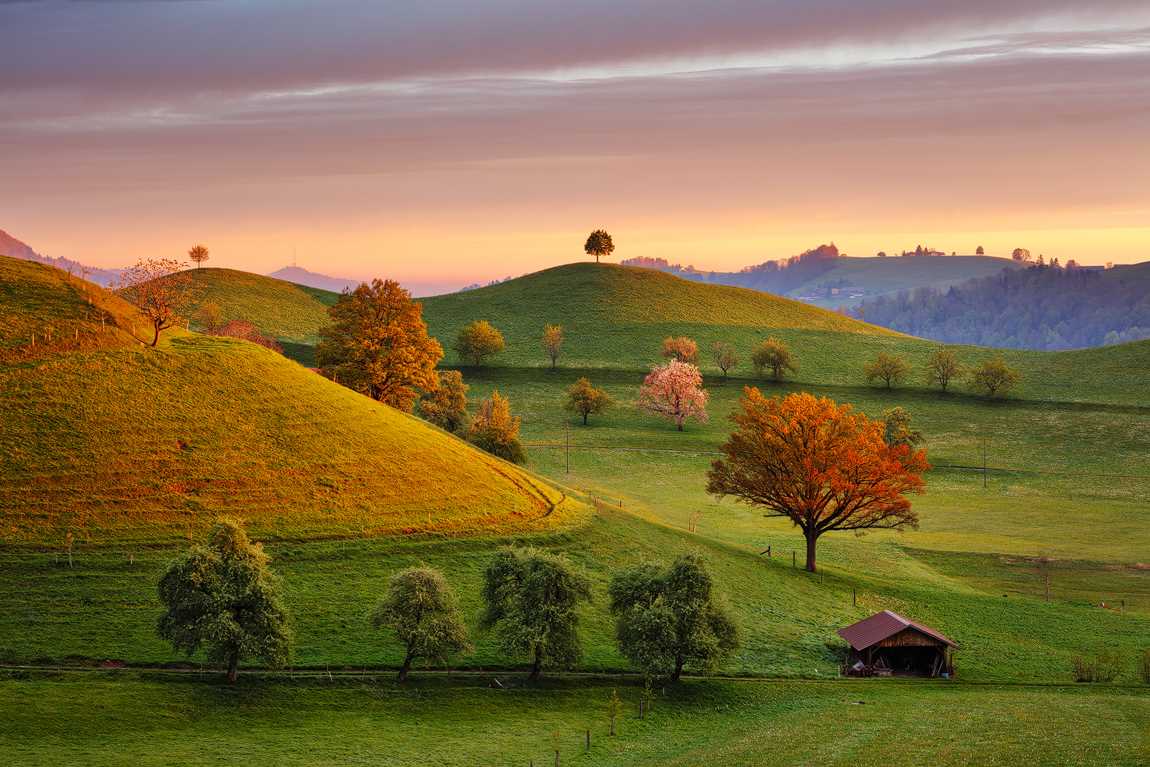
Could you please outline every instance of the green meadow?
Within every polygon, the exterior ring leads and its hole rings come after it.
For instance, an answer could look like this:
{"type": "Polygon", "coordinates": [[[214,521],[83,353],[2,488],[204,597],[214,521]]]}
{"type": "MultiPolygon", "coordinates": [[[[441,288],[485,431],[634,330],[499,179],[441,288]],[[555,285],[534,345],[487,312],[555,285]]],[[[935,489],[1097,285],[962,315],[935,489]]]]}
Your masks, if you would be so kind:
{"type": "MultiPolygon", "coordinates": [[[[6,430],[0,445],[3,539],[0,545],[0,660],[9,665],[173,667],[195,673],[144,671],[11,671],[0,683],[0,749],[22,763],[217,763],[243,757],[286,764],[551,764],[557,742],[563,759],[598,764],[889,764],[924,758],[936,764],[1140,764],[1147,760],[1150,695],[1137,670],[1150,643],[1150,343],[1057,354],[1007,352],[1025,378],[1011,398],[992,402],[960,387],[947,395],[925,388],[917,368],[935,346],[784,299],[619,267],[572,265],[496,286],[425,301],[425,317],[446,348],[465,322],[486,318],[503,330],[509,348],[485,368],[462,368],[472,405],[498,388],[521,418],[529,465],[513,469],[416,420],[371,403],[286,359],[245,343],[178,334],[158,349],[88,348],[0,367],[6,430]],[[823,537],[818,575],[802,571],[801,538],[787,522],[705,494],[705,472],[731,427],[728,418],[747,384],[778,394],[803,390],[848,403],[872,416],[901,405],[923,435],[931,464],[915,530],[823,537]],[[156,638],[156,579],[174,553],[222,511],[247,519],[282,577],[297,641],[292,667],[309,677],[245,674],[233,689],[156,638]],[[634,718],[640,688],[614,644],[606,587],[618,568],[693,551],[703,554],[742,631],[742,648],[714,675],[658,692],[651,717],[634,718]],[[583,677],[552,676],[538,687],[521,686],[522,658],[507,658],[479,627],[481,573],[495,550],[519,542],[563,552],[591,576],[595,600],[581,611],[583,677]],[[424,673],[400,689],[385,674],[402,660],[399,645],[370,627],[367,616],[393,571],[421,562],[441,568],[458,592],[477,647],[454,662],[455,675],[424,673]],[[928,623],[958,641],[957,678],[949,682],[838,679],[844,645],[834,630],[886,608],[928,623]],[[701,343],[711,418],[684,431],[636,410],[637,390],[664,336],[689,334],[701,343]],[[801,367],[786,384],[755,380],[746,362],[752,343],[770,334],[788,340],[801,367]],[[564,389],[584,374],[609,392],[615,405],[585,427],[562,409],[564,389]],[[904,354],[916,367],[913,379],[890,391],[862,384],[861,367],[880,349],[904,354]],[[1112,652],[1121,664],[1111,684],[1074,685],[1073,660],[1112,652]],[[745,362],[724,382],[709,364],[707,349],[717,339],[735,344],[745,362]],[[563,323],[568,336],[558,370],[549,370],[538,337],[548,322],[563,323]],[[616,738],[606,736],[606,700],[615,686],[628,704],[616,738]],[[594,733],[590,757],[582,757],[586,729],[594,733]]],[[[33,305],[13,277],[0,295],[24,315],[56,302],[90,325],[94,317],[40,276],[18,278],[41,287],[33,305]]],[[[995,355],[992,349],[957,349],[967,363],[995,355]]]]}

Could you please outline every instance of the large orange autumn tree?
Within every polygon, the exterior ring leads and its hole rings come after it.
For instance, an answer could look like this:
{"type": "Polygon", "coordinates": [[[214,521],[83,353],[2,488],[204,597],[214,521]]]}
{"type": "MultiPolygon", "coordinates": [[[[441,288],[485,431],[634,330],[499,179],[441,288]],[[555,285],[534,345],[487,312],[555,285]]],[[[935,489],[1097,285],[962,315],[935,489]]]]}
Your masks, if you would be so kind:
{"type": "Polygon", "coordinates": [[[708,475],[707,491],[717,496],[734,496],[738,501],[766,508],[768,516],[786,517],[803,531],[806,542],[806,570],[816,572],[816,543],[822,534],[836,530],[891,529],[917,525],[917,515],[912,509],[908,494],[923,492],[922,473],[929,468],[924,451],[904,446],[889,446],[884,439],[883,423],[827,398],[818,398],[806,393],[791,394],[782,399],[764,397],[757,388],[746,387],[740,409],[731,417],[737,427],[721,448],[725,458],[714,461],[708,475]]]}

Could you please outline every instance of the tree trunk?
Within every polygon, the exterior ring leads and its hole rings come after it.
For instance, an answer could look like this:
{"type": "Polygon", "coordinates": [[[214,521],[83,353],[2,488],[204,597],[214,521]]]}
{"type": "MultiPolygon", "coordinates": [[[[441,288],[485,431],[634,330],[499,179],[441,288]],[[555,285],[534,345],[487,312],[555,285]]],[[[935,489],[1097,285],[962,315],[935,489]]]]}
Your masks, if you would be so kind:
{"type": "Polygon", "coordinates": [[[152,341],[148,344],[151,348],[157,346],[158,340],[161,330],[160,324],[153,323],[154,331],[154,335],[152,341]]]}
{"type": "Polygon", "coordinates": [[[529,681],[534,681],[538,679],[541,673],[542,653],[541,646],[537,644],[534,651],[534,657],[532,669],[529,675],[529,681]]]}
{"type": "Polygon", "coordinates": [[[805,569],[809,572],[816,573],[816,555],[817,533],[811,532],[806,532],[806,562],[805,569]]]}
{"type": "Polygon", "coordinates": [[[684,659],[680,656],[676,656],[675,668],[670,681],[673,683],[677,683],[680,679],[684,664],[684,659]]]}
{"type": "Polygon", "coordinates": [[[412,653],[409,649],[404,660],[400,671],[398,675],[398,682],[402,683],[406,681],[412,664],[412,653]]]}
{"type": "Polygon", "coordinates": [[[585,427],[588,423],[588,413],[584,411],[582,422],[585,427]]]}
{"type": "Polygon", "coordinates": [[[233,650],[229,658],[227,677],[228,684],[233,684],[236,682],[238,674],[238,650],[233,650]]]}
{"type": "Polygon", "coordinates": [[[681,432],[684,431],[683,421],[684,420],[680,419],[676,421],[677,425],[677,431],[681,432]]]}

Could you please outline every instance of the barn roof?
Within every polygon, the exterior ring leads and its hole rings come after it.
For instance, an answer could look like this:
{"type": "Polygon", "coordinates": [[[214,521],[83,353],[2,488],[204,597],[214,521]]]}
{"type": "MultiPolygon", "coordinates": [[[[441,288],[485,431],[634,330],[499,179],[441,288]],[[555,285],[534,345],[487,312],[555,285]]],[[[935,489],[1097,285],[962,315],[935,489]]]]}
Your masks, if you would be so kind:
{"type": "Polygon", "coordinates": [[[915,622],[889,610],[885,610],[836,632],[856,650],[862,650],[909,628],[917,631],[952,647],[957,647],[956,643],[931,627],[915,622]]]}

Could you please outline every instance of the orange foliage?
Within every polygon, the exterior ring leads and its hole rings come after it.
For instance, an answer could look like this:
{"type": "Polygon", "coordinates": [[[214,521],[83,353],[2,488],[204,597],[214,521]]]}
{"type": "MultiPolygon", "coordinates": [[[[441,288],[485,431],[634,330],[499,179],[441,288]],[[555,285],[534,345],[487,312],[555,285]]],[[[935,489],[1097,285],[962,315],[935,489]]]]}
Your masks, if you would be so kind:
{"type": "Polygon", "coordinates": [[[695,365],[698,361],[698,350],[697,343],[689,337],[668,337],[662,343],[661,356],[665,359],[674,359],[684,363],[695,365]]]}
{"type": "Polygon", "coordinates": [[[764,397],[757,388],[746,387],[739,411],[731,417],[738,427],[721,448],[725,458],[714,461],[708,475],[708,492],[721,497],[729,495],[742,502],[764,507],[770,516],[784,516],[802,529],[807,540],[807,570],[815,572],[815,543],[823,533],[836,530],[889,529],[918,525],[907,494],[924,492],[923,473],[929,469],[925,452],[904,445],[889,446],[884,439],[884,424],[828,398],[818,398],[806,393],[791,394],[782,399],[764,397]]]}

